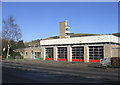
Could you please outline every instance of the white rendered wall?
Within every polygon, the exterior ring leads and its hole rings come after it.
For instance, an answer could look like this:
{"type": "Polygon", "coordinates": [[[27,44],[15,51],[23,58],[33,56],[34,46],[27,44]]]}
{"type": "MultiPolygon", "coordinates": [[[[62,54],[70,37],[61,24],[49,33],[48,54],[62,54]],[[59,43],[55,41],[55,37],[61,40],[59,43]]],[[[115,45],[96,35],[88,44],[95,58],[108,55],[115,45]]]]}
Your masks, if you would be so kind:
{"type": "Polygon", "coordinates": [[[47,45],[60,44],[70,44],[83,43],[94,43],[105,42],[109,42],[120,43],[119,40],[120,42],[120,38],[117,37],[113,35],[98,35],[96,36],[91,36],[79,37],[65,38],[57,39],[43,40],[40,41],[40,45],[47,45]]]}

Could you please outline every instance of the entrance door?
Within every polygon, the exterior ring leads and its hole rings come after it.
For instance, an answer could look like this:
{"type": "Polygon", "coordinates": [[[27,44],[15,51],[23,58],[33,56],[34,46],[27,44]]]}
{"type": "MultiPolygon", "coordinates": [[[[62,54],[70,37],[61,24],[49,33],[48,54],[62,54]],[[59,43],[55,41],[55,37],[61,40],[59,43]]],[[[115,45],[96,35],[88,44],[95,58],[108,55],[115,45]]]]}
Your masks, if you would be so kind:
{"type": "Polygon", "coordinates": [[[72,47],[72,61],[75,61],[84,62],[84,47],[72,47]]]}
{"type": "Polygon", "coordinates": [[[58,60],[63,61],[67,61],[67,47],[58,47],[58,60]]]}
{"type": "Polygon", "coordinates": [[[103,46],[89,46],[89,62],[96,62],[100,63],[100,59],[103,59],[103,46]]]}
{"type": "Polygon", "coordinates": [[[35,57],[36,59],[40,59],[41,55],[40,57],[40,52],[35,52],[35,57]]]}
{"type": "Polygon", "coordinates": [[[46,48],[46,56],[45,60],[53,60],[53,48],[46,48]]]}

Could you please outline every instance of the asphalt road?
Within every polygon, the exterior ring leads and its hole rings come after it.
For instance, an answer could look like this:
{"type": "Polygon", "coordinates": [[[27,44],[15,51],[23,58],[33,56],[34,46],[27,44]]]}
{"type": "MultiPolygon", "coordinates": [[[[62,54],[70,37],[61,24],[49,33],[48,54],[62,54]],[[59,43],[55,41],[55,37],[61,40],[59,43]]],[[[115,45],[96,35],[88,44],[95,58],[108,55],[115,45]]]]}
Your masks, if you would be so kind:
{"type": "Polygon", "coordinates": [[[90,67],[88,65],[90,64],[78,63],[72,63],[64,62],[46,61],[3,61],[2,64],[2,82],[5,83],[118,83],[119,81],[119,77],[118,79],[119,73],[118,75],[119,70],[115,69],[111,69],[95,68],[94,66],[90,67]]]}

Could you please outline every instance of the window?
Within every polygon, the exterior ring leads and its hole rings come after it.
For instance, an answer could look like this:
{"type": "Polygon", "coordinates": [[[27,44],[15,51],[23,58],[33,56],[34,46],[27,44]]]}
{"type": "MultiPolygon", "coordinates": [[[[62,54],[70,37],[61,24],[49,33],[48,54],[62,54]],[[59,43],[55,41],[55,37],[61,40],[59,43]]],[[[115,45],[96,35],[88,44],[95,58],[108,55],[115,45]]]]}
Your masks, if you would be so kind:
{"type": "Polygon", "coordinates": [[[35,56],[38,57],[40,57],[40,52],[35,52],[35,56]]]}
{"type": "Polygon", "coordinates": [[[26,52],[26,57],[28,54],[28,52],[26,52]]]}

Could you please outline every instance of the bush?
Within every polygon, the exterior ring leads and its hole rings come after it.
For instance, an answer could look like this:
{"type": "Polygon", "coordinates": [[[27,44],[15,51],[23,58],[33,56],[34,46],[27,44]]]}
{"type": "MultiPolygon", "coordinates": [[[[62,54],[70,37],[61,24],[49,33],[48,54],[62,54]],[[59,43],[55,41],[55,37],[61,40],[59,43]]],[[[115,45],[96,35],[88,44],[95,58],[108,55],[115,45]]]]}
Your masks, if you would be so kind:
{"type": "Polygon", "coordinates": [[[40,58],[40,60],[43,60],[43,58],[40,58]]]}
{"type": "MultiPolygon", "coordinates": [[[[23,59],[23,55],[22,57],[19,52],[10,52],[9,54],[11,55],[7,58],[12,59],[16,59],[16,57],[17,55],[18,57],[17,58],[19,59],[23,59]]],[[[4,52],[2,55],[2,59],[5,60],[7,55],[7,52],[4,52]]]]}
{"type": "Polygon", "coordinates": [[[106,67],[113,67],[111,66],[113,65],[110,64],[106,65],[106,67]]]}
{"type": "Polygon", "coordinates": [[[15,59],[23,59],[23,56],[15,56],[15,59]]]}

